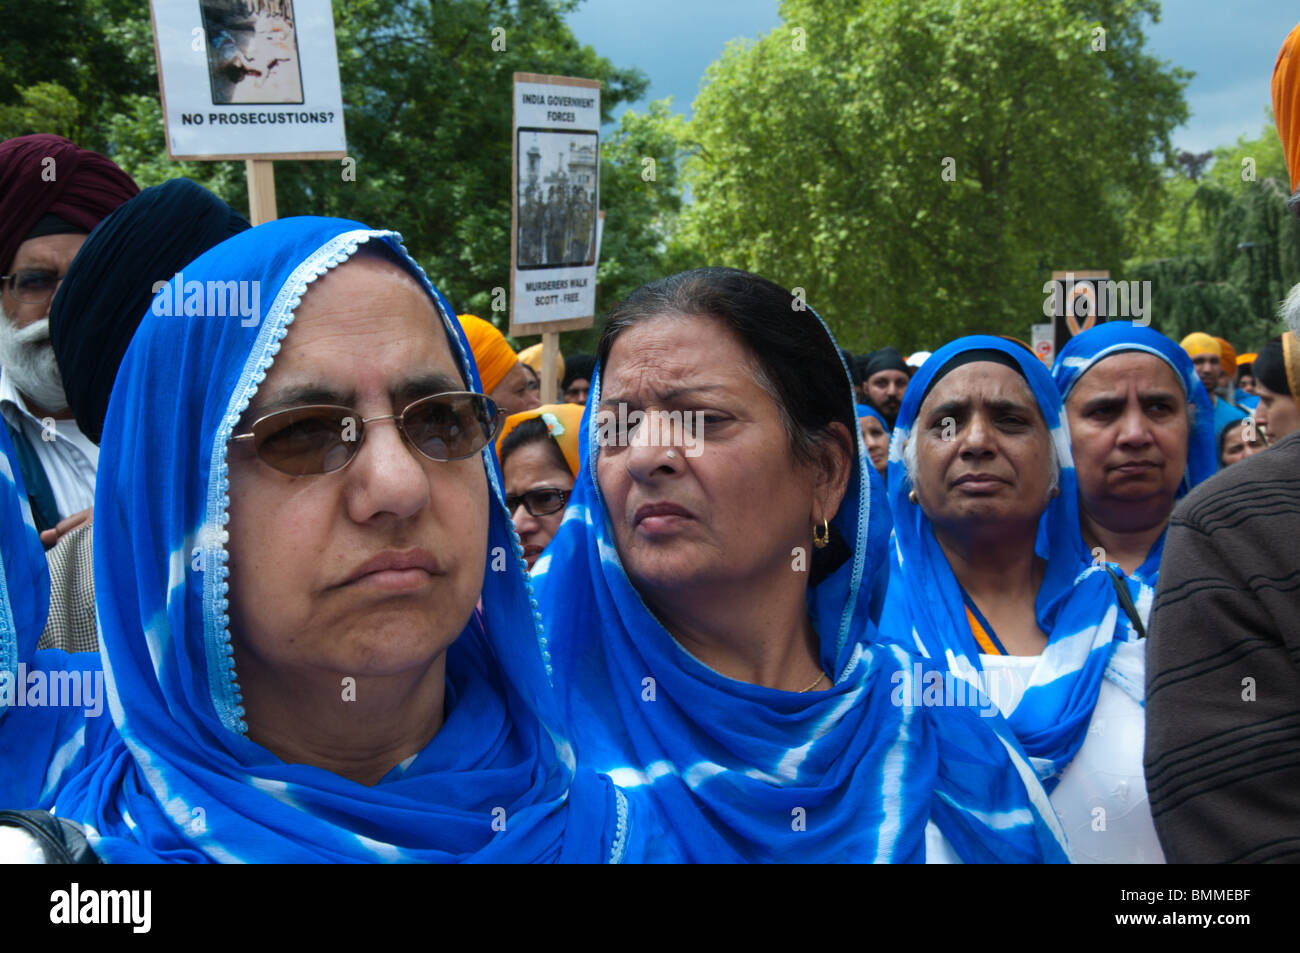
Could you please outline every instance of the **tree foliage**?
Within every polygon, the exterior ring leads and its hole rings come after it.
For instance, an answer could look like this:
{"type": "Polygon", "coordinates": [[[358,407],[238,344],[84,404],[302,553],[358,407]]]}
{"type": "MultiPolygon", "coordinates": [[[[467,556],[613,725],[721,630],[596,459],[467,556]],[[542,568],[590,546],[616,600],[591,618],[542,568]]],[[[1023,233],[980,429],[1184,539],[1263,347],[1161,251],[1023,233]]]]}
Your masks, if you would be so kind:
{"type": "Polygon", "coordinates": [[[1267,338],[1283,329],[1275,311],[1289,288],[1300,280],[1300,222],[1284,208],[1290,189],[1281,144],[1275,129],[1268,125],[1257,139],[1241,138],[1236,144],[1215,149],[1209,171],[1193,177],[1186,168],[1165,178],[1158,214],[1145,223],[1134,223],[1135,249],[1127,270],[1137,278],[1152,281],[1152,326],[1177,339],[1194,330],[1229,338],[1240,350],[1257,350],[1267,338]]]}
{"type": "MultiPolygon", "coordinates": [[[[509,288],[512,73],[522,71],[586,77],[602,81],[602,111],[607,122],[614,108],[642,97],[648,81],[637,69],[618,67],[575,39],[564,18],[577,0],[333,0],[349,157],[355,160],[355,181],[347,180],[338,161],[280,161],[275,168],[279,215],[315,214],[345,217],[401,232],[409,250],[458,309],[490,316],[494,288],[509,288]],[[496,28],[504,30],[505,49],[493,49],[496,28]]],[[[18,14],[18,41],[0,41],[0,135],[56,131],[110,155],[144,187],[182,174],[203,183],[239,210],[248,208],[243,164],[232,162],[171,162],[166,153],[148,5],[122,0],[42,0],[41,4],[4,3],[18,14]]],[[[605,233],[608,261],[600,270],[605,292],[626,293],[628,281],[642,281],[652,272],[665,225],[658,217],[674,210],[675,172],[660,164],[658,183],[640,183],[640,155],[671,152],[653,127],[631,114],[614,134],[603,161],[602,203],[611,210],[605,233]]],[[[240,137],[256,134],[232,129],[228,152],[240,153],[240,137]]]]}
{"type": "Polygon", "coordinates": [[[1053,269],[1120,268],[1126,253],[1125,219],[1154,209],[1173,130],[1187,115],[1181,92],[1188,74],[1156,61],[1145,51],[1141,23],[1159,9],[1151,0],[967,0],[817,2],[784,0],[781,26],[753,43],[734,42],[707,75],[688,134],[698,151],[686,168],[695,203],[685,211],[674,259],[739,266],[802,289],[852,351],[892,343],[906,348],[931,347],[962,333],[988,329],[1022,336],[1042,316],[1043,284],[1053,269]]]}

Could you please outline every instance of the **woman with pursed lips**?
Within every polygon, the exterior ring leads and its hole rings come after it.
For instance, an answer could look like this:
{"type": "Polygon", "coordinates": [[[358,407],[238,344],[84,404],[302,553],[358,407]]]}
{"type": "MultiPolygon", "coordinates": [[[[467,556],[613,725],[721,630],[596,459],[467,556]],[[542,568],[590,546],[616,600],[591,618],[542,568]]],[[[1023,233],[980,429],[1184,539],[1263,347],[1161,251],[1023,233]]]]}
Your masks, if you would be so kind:
{"type": "Polygon", "coordinates": [[[1161,859],[1142,785],[1141,650],[1125,648],[1138,637],[1115,604],[1116,593],[1106,568],[1082,561],[1078,511],[1079,493],[1056,388],[1043,363],[1023,346],[996,337],[979,335],[959,339],[936,351],[911,382],[892,437],[889,484],[896,556],[881,626],[883,634],[940,663],[993,698],[1051,796],[1076,861],[1157,861],[1161,859]],[[1105,834],[1097,835],[1095,807],[1108,818],[1105,834]]]}
{"type": "Polygon", "coordinates": [[[508,418],[496,443],[505,485],[506,505],[523,548],[523,555],[529,570],[533,568],[560,525],[579,465],[578,448],[582,408],[574,404],[549,405],[508,418]]]}
{"type": "Polygon", "coordinates": [[[1084,562],[1100,559],[1146,587],[1135,600],[1148,615],[1161,557],[1166,528],[1175,503],[1217,470],[1213,406],[1193,364],[1181,347],[1157,331],[1127,322],[1106,322],[1077,335],[1063,348],[1052,371],[1066,411],[1078,486],[1084,562]]]}
{"type": "MultiPolygon", "coordinates": [[[[0,723],[0,806],[48,809],[77,825],[101,860],[210,862],[587,861],[622,858],[628,830],[623,800],[608,781],[573,768],[521,559],[489,566],[488,552],[518,554],[490,444],[499,423],[493,402],[483,396],[467,342],[450,309],[391,233],[331,218],[291,218],[268,223],[228,240],[184,267],[185,281],[259,281],[263,311],[255,324],[213,315],[145,316],[121,364],[104,427],[95,533],[96,597],[110,716],[71,723],[55,709],[10,709],[0,723]]],[[[52,670],[85,666],[85,659],[52,650],[35,653],[34,664],[52,670]]]]}
{"type": "Polygon", "coordinates": [[[674,275],[637,289],[609,316],[601,342],[582,437],[582,464],[567,516],[534,573],[556,674],[575,731],[579,763],[609,775],[627,795],[636,831],[631,844],[649,860],[706,862],[785,861],[1065,860],[1045,794],[1000,718],[980,717],[979,702],[936,708],[921,704],[919,682],[928,668],[897,646],[878,645],[871,615],[872,587],[881,574],[889,526],[880,478],[867,463],[853,408],[851,383],[828,328],[785,289],[746,272],[712,267],[674,275]]]}

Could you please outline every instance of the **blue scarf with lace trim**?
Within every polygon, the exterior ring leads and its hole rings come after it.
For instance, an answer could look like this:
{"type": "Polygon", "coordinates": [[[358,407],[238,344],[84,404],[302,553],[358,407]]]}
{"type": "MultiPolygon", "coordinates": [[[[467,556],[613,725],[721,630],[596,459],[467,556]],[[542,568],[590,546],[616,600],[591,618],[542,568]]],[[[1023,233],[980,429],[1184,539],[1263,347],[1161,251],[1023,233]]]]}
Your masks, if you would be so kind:
{"type": "MultiPolygon", "coordinates": [[[[299,303],[315,279],[347,260],[364,242],[385,242],[430,296],[470,391],[482,386],[455,313],[401,247],[399,236],[338,219],[289,218],[254,228],[213,248],[183,269],[184,282],[260,281],[262,310],[254,323],[235,317],[146,314],[123,361],[107,414],[97,485],[94,537],[97,609],[110,718],[65,720],[27,744],[0,727],[9,797],[39,791],[40,805],[86,826],[95,853],[108,861],[338,862],[343,861],[600,861],[622,857],[625,806],[608,781],[575,769],[572,747],[561,727],[521,551],[504,504],[500,473],[490,444],[481,454],[492,502],[481,609],[447,652],[447,717],[436,737],[371,787],[314,766],[286,763],[248,738],[227,619],[227,441],[274,360],[299,303]]],[[[180,294],[178,275],[160,294],[180,294]]]]}

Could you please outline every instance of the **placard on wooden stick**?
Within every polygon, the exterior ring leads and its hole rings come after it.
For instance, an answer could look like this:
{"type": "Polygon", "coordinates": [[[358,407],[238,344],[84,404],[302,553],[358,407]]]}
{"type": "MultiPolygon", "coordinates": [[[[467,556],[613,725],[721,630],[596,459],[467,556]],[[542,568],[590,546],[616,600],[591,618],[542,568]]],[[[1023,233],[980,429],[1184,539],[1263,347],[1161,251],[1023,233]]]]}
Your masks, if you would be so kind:
{"type": "Polygon", "coordinates": [[[150,0],[168,155],[172,159],[247,160],[251,219],[255,225],[276,216],[272,159],[341,159],[347,156],[336,45],[330,0],[198,0],[188,4],[175,0],[150,0]]]}
{"type": "Polygon", "coordinates": [[[594,321],[597,263],[597,212],[599,208],[600,130],[600,82],[595,80],[515,72],[513,89],[511,294],[509,332],[513,335],[543,334],[544,362],[550,337],[546,333],[591,327],[594,321]]]}
{"type": "Polygon", "coordinates": [[[1109,276],[1109,271],[1055,271],[1043,290],[1048,296],[1044,303],[1044,315],[1053,318],[1054,330],[1054,353],[1059,353],[1071,337],[1109,319],[1110,303],[1106,292],[1109,276]]]}

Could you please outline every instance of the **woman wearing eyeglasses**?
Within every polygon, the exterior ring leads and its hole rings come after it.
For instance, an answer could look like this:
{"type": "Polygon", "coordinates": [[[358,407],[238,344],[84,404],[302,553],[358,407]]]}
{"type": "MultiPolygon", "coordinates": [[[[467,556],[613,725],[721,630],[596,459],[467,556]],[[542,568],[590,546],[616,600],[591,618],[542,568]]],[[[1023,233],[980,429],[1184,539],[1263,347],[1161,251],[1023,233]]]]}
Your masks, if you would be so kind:
{"type": "Polygon", "coordinates": [[[560,526],[579,465],[579,432],[583,408],[574,404],[548,405],[508,417],[496,442],[505,483],[506,503],[523,547],[525,561],[531,571],[560,526]]]}
{"type": "Polygon", "coordinates": [[[557,680],[568,706],[579,762],[611,777],[624,791],[637,818],[631,843],[650,860],[705,862],[913,862],[960,859],[968,862],[1065,860],[1063,839],[1041,786],[1002,719],[977,697],[926,702],[927,664],[877,640],[872,601],[884,572],[890,521],[882,481],[868,462],[855,416],[851,382],[828,328],[790,292],[763,278],[732,269],[708,268],[669,276],[632,292],[606,320],[581,437],[583,461],[567,517],[533,573],[557,680]]]}
{"type": "MultiPolygon", "coordinates": [[[[185,282],[258,282],[262,307],[258,322],[204,314],[146,315],[122,363],[105,422],[94,546],[106,713],[13,706],[0,719],[0,807],[48,808],[79,827],[95,854],[108,861],[533,861],[622,859],[627,825],[613,786],[589,773],[576,773],[550,693],[547,644],[537,628],[522,560],[489,566],[489,551],[517,553],[490,444],[500,420],[480,383],[455,315],[391,234],[335,219],[298,218],[269,223],[224,242],[185,267],[185,282]]],[[[73,668],[79,657],[46,650],[25,661],[42,671],[73,668]]]]}

